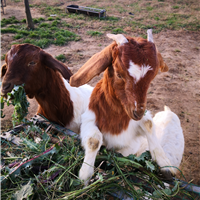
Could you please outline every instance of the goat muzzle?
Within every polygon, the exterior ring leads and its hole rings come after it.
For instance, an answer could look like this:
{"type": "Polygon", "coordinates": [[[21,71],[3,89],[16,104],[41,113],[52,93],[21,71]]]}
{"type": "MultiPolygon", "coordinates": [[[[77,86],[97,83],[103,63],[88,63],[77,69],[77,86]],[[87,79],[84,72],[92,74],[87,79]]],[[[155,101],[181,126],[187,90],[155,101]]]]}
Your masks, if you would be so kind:
{"type": "Polygon", "coordinates": [[[1,94],[2,96],[6,96],[7,93],[12,91],[13,86],[12,85],[11,83],[4,83],[3,81],[1,88],[1,94]]]}
{"type": "Polygon", "coordinates": [[[146,107],[145,103],[140,103],[136,105],[138,106],[133,110],[133,119],[137,121],[142,119],[142,118],[144,115],[146,108],[146,107]]]}
{"type": "Polygon", "coordinates": [[[138,121],[138,120],[142,119],[143,115],[144,115],[144,111],[142,110],[138,111],[140,112],[136,111],[133,111],[133,116],[134,120],[138,121]]]}

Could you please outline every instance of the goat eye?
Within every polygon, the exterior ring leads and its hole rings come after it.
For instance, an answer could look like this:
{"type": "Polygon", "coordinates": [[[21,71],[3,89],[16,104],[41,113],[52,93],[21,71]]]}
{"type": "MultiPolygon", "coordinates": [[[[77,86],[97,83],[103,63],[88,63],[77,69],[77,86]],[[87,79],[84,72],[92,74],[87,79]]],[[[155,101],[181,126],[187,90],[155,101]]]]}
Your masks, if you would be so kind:
{"type": "Polygon", "coordinates": [[[33,61],[31,61],[28,65],[28,66],[37,64],[33,61]]]}
{"type": "Polygon", "coordinates": [[[122,78],[121,74],[117,73],[117,77],[121,79],[122,78]]]}

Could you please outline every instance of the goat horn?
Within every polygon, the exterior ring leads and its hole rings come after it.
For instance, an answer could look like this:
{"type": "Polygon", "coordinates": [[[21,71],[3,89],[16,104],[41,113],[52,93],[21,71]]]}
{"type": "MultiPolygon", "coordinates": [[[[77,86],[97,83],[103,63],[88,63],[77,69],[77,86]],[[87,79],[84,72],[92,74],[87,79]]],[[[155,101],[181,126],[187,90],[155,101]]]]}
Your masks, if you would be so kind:
{"type": "Polygon", "coordinates": [[[125,44],[123,43],[128,43],[128,41],[124,35],[120,34],[114,35],[116,34],[107,34],[107,38],[108,37],[114,40],[114,42],[115,40],[118,45],[119,46],[125,44]]]}
{"type": "Polygon", "coordinates": [[[148,29],[147,32],[147,40],[150,42],[154,43],[152,32],[152,29],[148,29]]]}

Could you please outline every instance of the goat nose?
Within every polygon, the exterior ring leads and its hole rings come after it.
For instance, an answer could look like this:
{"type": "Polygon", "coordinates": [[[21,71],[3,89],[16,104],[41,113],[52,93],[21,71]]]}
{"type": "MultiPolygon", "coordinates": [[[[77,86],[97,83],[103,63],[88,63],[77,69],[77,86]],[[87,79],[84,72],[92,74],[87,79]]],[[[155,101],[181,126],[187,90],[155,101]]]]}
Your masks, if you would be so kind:
{"type": "Polygon", "coordinates": [[[139,120],[143,117],[144,113],[144,111],[142,110],[138,110],[140,111],[133,111],[133,115],[135,119],[135,120],[139,120]]]}
{"type": "Polygon", "coordinates": [[[1,88],[1,92],[4,93],[11,92],[9,90],[11,87],[11,83],[3,83],[1,88]]]}
{"type": "Polygon", "coordinates": [[[7,84],[3,84],[2,87],[4,90],[10,89],[9,88],[11,85],[11,83],[5,83],[7,84]]]}

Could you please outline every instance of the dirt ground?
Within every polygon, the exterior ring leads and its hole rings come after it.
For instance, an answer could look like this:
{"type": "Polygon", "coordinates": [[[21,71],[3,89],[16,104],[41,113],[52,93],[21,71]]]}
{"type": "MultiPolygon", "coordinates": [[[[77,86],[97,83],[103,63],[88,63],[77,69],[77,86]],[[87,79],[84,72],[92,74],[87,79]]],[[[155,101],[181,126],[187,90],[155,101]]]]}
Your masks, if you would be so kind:
{"type": "MultiPolygon", "coordinates": [[[[169,71],[165,73],[159,73],[152,82],[148,92],[147,102],[148,102],[147,108],[152,111],[153,114],[163,110],[164,105],[168,106],[179,116],[183,130],[185,139],[185,149],[182,163],[180,168],[185,176],[187,181],[191,181],[196,184],[200,185],[200,49],[200,33],[196,32],[181,30],[167,30],[154,35],[155,42],[165,61],[169,67],[169,71]]],[[[67,60],[65,64],[69,66],[74,74],[93,54],[98,52],[111,43],[110,39],[106,38],[105,34],[100,37],[92,37],[86,34],[86,30],[76,30],[82,39],[76,42],[69,42],[67,46],[56,46],[52,45],[44,50],[54,56],[61,54],[66,54],[67,60]]],[[[5,15],[1,15],[2,18],[7,18],[11,16],[16,16],[17,19],[21,19],[25,18],[24,7],[19,7],[12,5],[7,5],[5,15]]],[[[1,119],[1,129],[5,131],[11,122],[10,116],[13,111],[12,107],[6,107],[4,110],[5,118],[1,119]]],[[[12,40],[12,34],[1,35],[1,54],[5,54],[8,50],[8,45],[12,40]]],[[[29,117],[33,116],[35,113],[37,108],[37,104],[35,100],[30,100],[29,117]]],[[[38,17],[42,16],[36,8],[32,12],[32,17],[38,17]]],[[[95,78],[89,83],[94,87],[102,75],[95,78]]],[[[131,33],[127,26],[126,35],[131,33]]]]}

